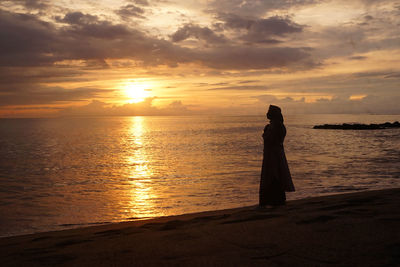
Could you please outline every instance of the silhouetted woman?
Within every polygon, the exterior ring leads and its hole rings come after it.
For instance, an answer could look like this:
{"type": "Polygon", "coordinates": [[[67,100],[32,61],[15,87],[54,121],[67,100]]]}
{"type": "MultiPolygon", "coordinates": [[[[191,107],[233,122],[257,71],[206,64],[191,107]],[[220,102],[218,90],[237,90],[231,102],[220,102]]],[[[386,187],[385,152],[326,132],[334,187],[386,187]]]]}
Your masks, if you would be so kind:
{"type": "Polygon", "coordinates": [[[278,106],[270,105],[267,113],[267,117],[271,123],[265,126],[263,135],[264,143],[263,163],[262,165],[260,185],[259,196],[259,206],[263,207],[267,205],[284,205],[286,200],[285,192],[291,192],[295,190],[290,173],[285,154],[283,144],[286,133],[286,129],[283,123],[283,118],[281,110],[278,106]]]}

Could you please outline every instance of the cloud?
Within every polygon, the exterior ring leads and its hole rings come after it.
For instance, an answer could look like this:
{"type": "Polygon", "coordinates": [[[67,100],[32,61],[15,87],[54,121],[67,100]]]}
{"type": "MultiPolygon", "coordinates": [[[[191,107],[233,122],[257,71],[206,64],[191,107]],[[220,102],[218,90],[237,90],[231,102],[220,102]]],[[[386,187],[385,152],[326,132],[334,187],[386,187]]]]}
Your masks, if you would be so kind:
{"type": "Polygon", "coordinates": [[[81,101],[86,99],[90,99],[94,97],[98,97],[106,92],[110,92],[110,90],[105,90],[93,88],[83,88],[67,89],[59,87],[38,87],[36,86],[32,88],[30,87],[25,87],[24,89],[18,88],[12,91],[11,90],[6,93],[3,93],[0,99],[0,106],[28,105],[49,104],[57,102],[74,101],[81,101]]]}
{"type": "Polygon", "coordinates": [[[240,91],[249,90],[260,90],[265,91],[269,89],[265,86],[257,85],[240,85],[238,86],[232,86],[216,87],[208,89],[209,90],[215,91],[220,90],[242,90],[240,91]]]}
{"type": "Polygon", "coordinates": [[[182,101],[173,101],[166,107],[162,109],[161,110],[163,114],[174,115],[183,115],[194,114],[194,112],[190,110],[187,106],[182,103],[182,101]]]}
{"type": "Polygon", "coordinates": [[[72,25],[83,25],[97,23],[98,21],[98,17],[96,16],[91,15],[87,14],[83,14],[82,12],[68,12],[63,18],[57,17],[56,16],[56,21],[61,22],[63,22],[72,25]]]}
{"type": "Polygon", "coordinates": [[[383,70],[376,71],[369,71],[339,74],[327,75],[312,77],[307,76],[296,79],[281,80],[267,82],[268,88],[273,88],[275,92],[285,95],[298,95],[299,92],[308,98],[311,97],[314,99],[318,96],[328,97],[338,97],[346,99],[352,95],[378,95],[385,97],[400,95],[399,92],[399,82],[396,76],[397,71],[391,69],[387,70],[383,70]],[[392,75],[394,77],[387,77],[392,75]]]}
{"type": "Polygon", "coordinates": [[[143,8],[136,6],[132,4],[130,4],[122,7],[118,10],[115,12],[123,18],[126,19],[133,17],[142,19],[146,18],[144,16],[145,11],[143,8]]]}
{"type": "Polygon", "coordinates": [[[363,56],[350,56],[352,57],[348,57],[348,59],[353,60],[364,60],[368,58],[369,57],[363,56]]]}
{"type": "Polygon", "coordinates": [[[113,24],[108,21],[101,20],[96,16],[75,12],[68,13],[62,18],[58,17],[57,21],[68,25],[57,28],[49,22],[45,22],[33,15],[22,14],[0,11],[0,48],[3,52],[0,56],[0,66],[36,66],[51,65],[56,62],[66,60],[97,60],[101,62],[105,59],[124,59],[128,58],[139,61],[146,65],[173,65],[179,62],[191,61],[185,54],[187,50],[173,45],[167,41],[148,36],[143,32],[133,29],[121,24],[113,24]]]}
{"type": "Polygon", "coordinates": [[[49,23],[39,20],[34,15],[22,14],[16,14],[0,10],[0,39],[2,40],[0,43],[0,49],[2,52],[0,55],[0,66],[21,66],[44,65],[54,62],[56,56],[53,53],[57,52],[55,46],[58,42],[58,38],[56,35],[56,29],[49,23]]]}
{"type": "Polygon", "coordinates": [[[72,37],[77,36],[84,38],[84,39],[93,38],[109,40],[117,38],[125,38],[135,31],[130,30],[125,26],[121,24],[113,24],[109,21],[101,20],[96,16],[85,14],[81,12],[70,12],[65,15],[63,19],[57,18],[58,22],[64,22],[72,26],[61,29],[62,33],[68,36],[72,37]]]}
{"type": "Polygon", "coordinates": [[[277,98],[276,96],[265,94],[267,95],[263,95],[255,96],[254,98],[264,105],[265,104],[273,104],[294,103],[305,103],[305,98],[301,98],[300,100],[295,100],[291,97],[277,98]]]}
{"type": "Polygon", "coordinates": [[[396,3],[392,0],[359,0],[359,1],[367,6],[371,6],[384,5],[388,3],[396,3]]]}
{"type": "Polygon", "coordinates": [[[129,0],[129,2],[131,2],[137,5],[142,6],[148,6],[150,5],[148,1],[146,0],[129,0]]]}
{"type": "Polygon", "coordinates": [[[385,76],[384,78],[400,78],[400,72],[395,72],[391,73],[385,76]]]}
{"type": "Polygon", "coordinates": [[[233,47],[229,47],[217,48],[201,52],[194,56],[202,63],[202,64],[211,68],[220,69],[235,69],[240,70],[282,68],[287,68],[293,70],[307,69],[315,67],[317,63],[312,60],[309,49],[305,48],[275,47],[268,48],[258,47],[235,46],[233,47]]]}
{"type": "Polygon", "coordinates": [[[262,80],[244,80],[237,82],[240,84],[245,84],[250,83],[259,82],[262,80]]]}
{"type": "Polygon", "coordinates": [[[365,15],[364,18],[366,21],[373,20],[374,19],[373,16],[369,15],[365,15]]]}
{"type": "Polygon", "coordinates": [[[251,1],[235,0],[215,0],[209,3],[209,7],[217,12],[234,11],[236,14],[248,16],[262,16],[269,12],[279,10],[286,10],[290,8],[310,5],[320,1],[308,0],[278,0],[280,1],[272,0],[265,0],[261,1],[255,0],[251,1]]]}
{"type": "Polygon", "coordinates": [[[360,72],[354,73],[351,75],[358,78],[362,78],[367,77],[367,78],[374,77],[395,78],[400,76],[400,74],[399,72],[387,71],[375,71],[371,72],[360,72]]]}
{"type": "Polygon", "coordinates": [[[41,104],[68,101],[79,101],[99,96],[107,91],[85,87],[69,90],[60,87],[46,86],[40,84],[52,81],[68,82],[83,75],[86,68],[108,68],[107,59],[129,59],[145,66],[156,66],[160,65],[175,66],[184,63],[196,63],[213,69],[251,69],[294,68],[301,65],[310,68],[314,66],[308,50],[304,48],[277,47],[273,48],[252,48],[233,44],[229,45],[224,43],[225,39],[222,35],[217,35],[208,28],[191,25],[186,25],[175,33],[175,41],[192,36],[208,42],[221,44],[222,47],[207,47],[203,49],[181,47],[170,41],[150,36],[146,33],[122,24],[114,24],[98,17],[80,12],[69,12],[62,16],[56,17],[57,27],[50,22],[43,21],[36,15],[14,13],[0,10],[0,48],[2,52],[0,56],[0,66],[3,71],[0,78],[4,83],[0,85],[0,91],[3,95],[0,105],[14,105],[41,104]],[[73,60],[86,61],[86,67],[69,66],[65,67],[54,65],[56,63],[73,60]],[[183,31],[183,37],[179,37],[183,31]]]}
{"type": "MultiPolygon", "coordinates": [[[[147,65],[166,65],[175,66],[180,63],[198,62],[210,68],[245,69],[252,69],[286,67],[308,58],[307,67],[311,67],[309,49],[282,47],[276,48],[251,48],[234,45],[201,50],[181,47],[165,40],[149,36],[145,33],[121,24],[113,24],[108,21],[101,20],[96,16],[89,15],[78,12],[67,13],[63,18],[57,17],[58,21],[68,25],[58,28],[51,24],[43,21],[32,15],[18,14],[0,11],[0,36],[3,41],[0,46],[3,52],[0,56],[0,65],[7,66],[18,66],[51,65],[55,62],[65,60],[97,60],[101,63],[105,59],[132,59],[147,65]]],[[[182,31],[209,41],[220,42],[224,39],[212,33],[205,28],[190,26],[182,31]]],[[[182,39],[181,35],[179,29],[175,36],[175,40],[182,39]]]]}
{"type": "Polygon", "coordinates": [[[353,100],[348,97],[347,98],[341,97],[335,97],[331,99],[321,98],[314,102],[305,102],[303,98],[298,100],[288,97],[281,99],[271,95],[262,95],[255,97],[258,101],[257,105],[259,112],[264,112],[265,107],[270,104],[275,104],[280,106],[284,110],[286,114],[297,114],[295,113],[304,114],[357,114],[363,113],[372,114],[400,114],[400,108],[398,104],[400,100],[400,96],[387,96],[369,95],[359,99],[353,100]]]}
{"type": "Polygon", "coordinates": [[[35,84],[44,84],[48,82],[54,83],[69,82],[76,82],[86,79],[81,76],[85,74],[85,72],[77,69],[62,67],[58,68],[56,67],[52,68],[44,67],[32,67],[28,68],[24,67],[0,67],[0,91],[4,93],[11,91],[16,87],[25,87],[29,85],[31,86],[35,84]]]}
{"type": "Polygon", "coordinates": [[[50,1],[48,0],[14,0],[10,1],[3,1],[1,2],[16,4],[24,6],[26,9],[31,10],[42,10],[47,9],[50,5],[50,1]]]}
{"type": "MultiPolygon", "coordinates": [[[[389,1],[385,4],[378,1],[371,1],[367,6],[373,4],[375,8],[365,7],[365,13],[360,12],[360,1],[354,3],[358,8],[354,10],[360,13],[360,14],[338,23],[327,25],[310,25],[304,28],[300,38],[303,40],[313,44],[314,51],[314,55],[322,60],[335,57],[346,57],[350,59],[354,59],[361,54],[377,51],[396,50],[399,48],[400,38],[400,33],[399,29],[400,21],[399,12],[394,6],[394,1],[389,1]]],[[[361,4],[366,3],[361,0],[361,4]]],[[[337,3],[333,1],[331,3],[337,3]]]]}
{"type": "Polygon", "coordinates": [[[188,115],[193,113],[187,106],[183,105],[181,101],[173,101],[167,106],[163,108],[159,108],[152,105],[153,101],[156,98],[146,98],[143,102],[121,105],[110,105],[104,102],[96,100],[92,100],[89,104],[82,106],[75,106],[64,109],[59,112],[58,115],[63,116],[143,116],[166,115],[188,115]]]}
{"type": "Polygon", "coordinates": [[[240,16],[230,13],[219,13],[218,18],[224,22],[224,27],[227,29],[241,30],[245,30],[245,34],[240,37],[247,42],[268,43],[272,44],[276,43],[280,43],[281,41],[273,39],[275,37],[282,37],[288,34],[301,32],[304,27],[292,21],[286,17],[273,16],[273,17],[257,19],[250,17],[244,17],[240,16]]]}
{"type": "Polygon", "coordinates": [[[178,29],[175,33],[171,35],[171,40],[174,42],[180,42],[185,40],[191,37],[193,37],[199,40],[202,40],[206,42],[211,44],[226,43],[227,39],[222,35],[218,35],[209,28],[207,27],[201,27],[197,25],[191,24],[187,24],[182,27],[178,29]]]}
{"type": "MultiPolygon", "coordinates": [[[[399,46],[399,9],[394,7],[394,1],[385,1],[385,6],[378,1],[363,0],[349,6],[354,9],[339,15],[346,18],[334,24],[312,24],[313,18],[306,18],[292,14],[297,8],[307,6],[312,13],[312,4],[319,2],[309,0],[255,1],[229,0],[211,1],[206,12],[198,16],[202,9],[194,10],[190,1],[185,3],[138,0],[126,0],[122,4],[110,9],[104,1],[97,2],[98,9],[92,13],[94,1],[88,2],[80,11],[62,7],[55,1],[2,1],[0,14],[0,94],[6,98],[0,101],[23,105],[27,103],[62,103],[102,98],[107,91],[80,85],[70,90],[61,83],[79,82],[89,77],[93,79],[96,69],[102,69],[101,76],[109,68],[110,80],[144,73],[149,77],[154,74],[184,78],[195,74],[197,83],[212,76],[212,80],[218,77],[225,81],[231,77],[245,80],[218,84],[208,84],[196,90],[246,90],[249,95],[257,93],[252,91],[273,89],[287,95],[300,92],[312,95],[328,95],[339,97],[334,101],[328,100],[329,105],[350,105],[378,101],[365,99],[359,102],[345,98],[352,94],[387,97],[398,94],[398,69],[395,62],[399,46]],[[355,72],[335,77],[321,77],[326,66],[329,71],[336,68],[338,72],[351,70],[355,72]],[[319,72],[299,72],[286,79],[284,73],[309,70],[317,67],[319,72]],[[161,21],[142,19],[160,14],[161,21]],[[39,12],[40,6],[48,9],[45,14],[39,12]],[[380,62],[374,66],[367,66],[371,62],[380,62]],[[252,84],[250,76],[259,80],[252,84]],[[130,22],[128,18],[141,18],[130,22]],[[393,53],[393,58],[389,58],[388,53],[393,53]],[[294,82],[295,77],[304,77],[294,82]],[[374,6],[370,10],[364,6],[374,6]],[[177,25],[175,21],[184,21],[177,25]],[[359,70],[370,70],[363,73],[359,70]]],[[[317,104],[313,106],[288,98],[285,103],[299,107],[312,107],[322,110],[317,104]]],[[[328,1],[318,12],[328,12],[328,8],[335,8],[343,2],[328,1]]],[[[189,107],[177,102],[171,105],[171,111],[189,107]]],[[[128,106],[123,111],[130,114],[137,105],[128,106]]],[[[148,105],[147,114],[160,112],[148,105]]],[[[182,89],[181,85],[189,82],[178,82],[177,90],[182,89]]],[[[104,77],[96,77],[99,84],[104,77]]],[[[196,8],[202,5],[198,2],[196,8]]],[[[323,15],[316,13],[315,17],[323,15]]]]}

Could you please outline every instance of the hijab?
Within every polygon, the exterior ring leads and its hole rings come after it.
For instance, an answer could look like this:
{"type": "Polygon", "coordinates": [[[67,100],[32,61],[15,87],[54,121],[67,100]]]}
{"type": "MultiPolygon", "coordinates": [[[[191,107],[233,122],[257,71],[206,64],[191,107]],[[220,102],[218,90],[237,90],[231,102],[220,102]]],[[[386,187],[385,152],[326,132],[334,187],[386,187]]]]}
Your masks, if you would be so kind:
{"type": "Polygon", "coordinates": [[[278,122],[283,123],[283,118],[280,107],[274,105],[270,105],[267,114],[267,118],[271,120],[271,122],[278,122]]]}

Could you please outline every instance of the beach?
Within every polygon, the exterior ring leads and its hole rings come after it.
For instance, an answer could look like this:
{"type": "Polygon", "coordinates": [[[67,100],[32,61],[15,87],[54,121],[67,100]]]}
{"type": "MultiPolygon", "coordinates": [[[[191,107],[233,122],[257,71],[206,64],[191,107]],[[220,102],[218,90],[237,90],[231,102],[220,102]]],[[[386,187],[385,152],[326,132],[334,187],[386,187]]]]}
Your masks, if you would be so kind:
{"type": "Polygon", "coordinates": [[[301,199],[287,202],[285,206],[263,209],[259,209],[255,206],[174,216],[104,225],[83,228],[10,237],[0,238],[0,256],[2,260],[2,266],[370,266],[398,266],[400,262],[400,189],[388,189],[301,199]]]}

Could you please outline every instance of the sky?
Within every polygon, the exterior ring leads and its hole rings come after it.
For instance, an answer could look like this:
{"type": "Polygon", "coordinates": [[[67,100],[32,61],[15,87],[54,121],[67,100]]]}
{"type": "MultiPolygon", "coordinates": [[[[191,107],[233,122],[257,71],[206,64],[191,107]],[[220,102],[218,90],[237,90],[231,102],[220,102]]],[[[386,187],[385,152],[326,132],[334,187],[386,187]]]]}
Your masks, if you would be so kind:
{"type": "Polygon", "coordinates": [[[181,115],[204,114],[242,115],[265,114],[269,104],[279,105],[285,114],[365,113],[370,114],[400,114],[400,2],[391,0],[254,0],[250,1],[236,0],[66,0],[0,0],[0,117],[36,117],[104,115],[181,115]]]}

